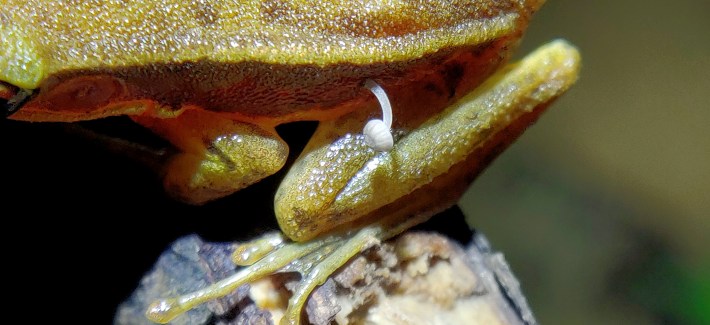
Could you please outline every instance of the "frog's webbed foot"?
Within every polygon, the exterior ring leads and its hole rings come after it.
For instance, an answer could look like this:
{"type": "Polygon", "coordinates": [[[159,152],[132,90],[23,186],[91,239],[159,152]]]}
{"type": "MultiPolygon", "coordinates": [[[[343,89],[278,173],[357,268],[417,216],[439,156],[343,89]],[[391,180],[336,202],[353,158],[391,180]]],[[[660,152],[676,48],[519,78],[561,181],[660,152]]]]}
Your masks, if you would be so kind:
{"type": "Polygon", "coordinates": [[[273,128],[267,129],[255,125],[227,119],[218,113],[194,109],[188,109],[177,117],[165,119],[143,115],[132,117],[135,121],[149,128],[169,141],[181,152],[174,156],[165,167],[164,184],[167,192],[183,201],[195,204],[199,204],[225,196],[254,183],[282,168],[288,155],[288,147],[278,136],[273,128]]]}
{"type": "Polygon", "coordinates": [[[236,264],[245,264],[255,260],[253,264],[239,271],[233,275],[201,290],[180,297],[156,301],[147,309],[146,316],[154,322],[167,323],[179,315],[202,303],[225,296],[244,284],[252,282],[279,272],[296,272],[301,274],[301,279],[294,288],[281,324],[300,324],[302,310],[310,293],[318,286],[324,283],[332,273],[355,255],[378,243],[383,234],[383,229],[375,226],[347,233],[328,236],[302,243],[282,241],[279,234],[268,234],[252,242],[237,248],[234,255],[236,264]]]}

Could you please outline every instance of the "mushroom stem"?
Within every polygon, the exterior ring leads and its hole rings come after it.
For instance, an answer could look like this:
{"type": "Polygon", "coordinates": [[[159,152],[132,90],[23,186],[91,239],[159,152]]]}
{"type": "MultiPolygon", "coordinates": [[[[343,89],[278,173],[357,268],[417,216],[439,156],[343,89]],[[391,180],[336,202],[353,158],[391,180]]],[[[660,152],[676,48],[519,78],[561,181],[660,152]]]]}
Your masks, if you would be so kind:
{"type": "Polygon", "coordinates": [[[379,102],[382,110],[383,117],[383,121],[389,130],[392,124],[392,112],[391,105],[389,101],[388,97],[385,91],[381,86],[371,79],[369,79],[365,82],[364,87],[368,89],[375,95],[379,102]]]}

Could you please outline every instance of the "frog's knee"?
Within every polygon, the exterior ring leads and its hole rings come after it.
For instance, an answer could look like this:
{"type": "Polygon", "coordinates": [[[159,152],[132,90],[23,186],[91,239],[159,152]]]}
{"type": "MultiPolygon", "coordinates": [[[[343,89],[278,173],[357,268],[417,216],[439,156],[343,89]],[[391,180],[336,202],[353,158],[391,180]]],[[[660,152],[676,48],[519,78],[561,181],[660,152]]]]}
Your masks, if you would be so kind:
{"type": "Polygon", "coordinates": [[[274,173],[284,166],[288,153],[288,147],[278,136],[273,129],[269,130],[253,125],[223,118],[214,113],[198,111],[187,111],[178,117],[170,119],[161,119],[141,117],[135,119],[140,123],[147,126],[168,140],[182,151],[171,159],[165,167],[164,186],[171,195],[187,203],[200,204],[228,195],[252,184],[274,173]]]}

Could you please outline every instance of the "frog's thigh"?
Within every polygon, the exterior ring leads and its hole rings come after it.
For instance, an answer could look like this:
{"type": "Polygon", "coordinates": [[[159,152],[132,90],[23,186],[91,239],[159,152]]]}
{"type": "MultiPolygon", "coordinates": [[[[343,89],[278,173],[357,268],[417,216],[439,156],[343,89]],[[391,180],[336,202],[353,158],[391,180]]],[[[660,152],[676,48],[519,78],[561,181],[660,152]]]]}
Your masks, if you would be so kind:
{"type": "MultiPolygon", "coordinates": [[[[495,151],[491,146],[509,143],[506,139],[517,136],[523,128],[509,128],[560,95],[576,80],[579,63],[579,55],[575,48],[560,40],[539,49],[519,62],[503,68],[476,89],[441,112],[395,140],[392,150],[379,153],[365,146],[362,134],[343,135],[328,143],[322,140],[327,137],[328,130],[347,124],[342,121],[322,124],[311,141],[320,141],[321,145],[309,145],[310,151],[299,158],[285,178],[277,192],[275,210],[280,226],[289,237],[296,240],[307,240],[339,225],[348,226],[350,222],[381,220],[386,217],[429,214],[437,207],[448,206],[458,200],[460,193],[448,190],[454,188],[465,188],[465,183],[486,164],[478,161],[489,159],[491,155],[477,155],[482,152],[495,151]],[[427,184],[437,184],[441,191],[431,190],[410,200],[410,195],[421,189],[428,189],[427,184]],[[446,178],[453,170],[455,178],[446,178]],[[449,184],[439,184],[444,178],[449,184]]],[[[395,111],[394,116],[396,130],[398,115],[395,111]]]]}
{"type": "Polygon", "coordinates": [[[274,129],[265,129],[255,125],[226,119],[217,113],[198,110],[188,110],[175,118],[162,119],[146,116],[132,117],[135,121],[149,128],[169,141],[182,152],[171,159],[165,168],[164,184],[167,191],[172,195],[186,202],[199,204],[228,195],[278,171],[284,164],[288,154],[288,147],[278,136],[274,129]]]}

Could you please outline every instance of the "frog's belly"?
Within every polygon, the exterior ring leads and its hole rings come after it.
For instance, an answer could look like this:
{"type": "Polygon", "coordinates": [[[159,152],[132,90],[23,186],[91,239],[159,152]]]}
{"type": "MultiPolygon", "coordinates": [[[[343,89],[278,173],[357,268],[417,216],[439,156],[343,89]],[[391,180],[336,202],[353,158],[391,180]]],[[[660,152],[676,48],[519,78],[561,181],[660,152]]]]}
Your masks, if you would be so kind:
{"type": "Polygon", "coordinates": [[[480,46],[447,50],[422,58],[408,61],[360,65],[343,64],[321,67],[310,65],[278,65],[249,62],[228,64],[205,61],[178,64],[110,69],[95,69],[91,71],[69,71],[50,77],[42,85],[38,95],[12,118],[22,120],[45,121],[68,121],[85,120],[114,115],[129,115],[142,114],[146,107],[154,107],[166,116],[185,107],[192,107],[234,114],[235,118],[256,121],[270,120],[270,125],[299,120],[324,120],[356,109],[369,97],[361,85],[367,78],[375,78],[387,89],[405,88],[414,83],[434,83],[443,84],[439,95],[453,98],[470,90],[492,73],[507,57],[506,53],[513,47],[509,39],[503,38],[480,46]]]}

